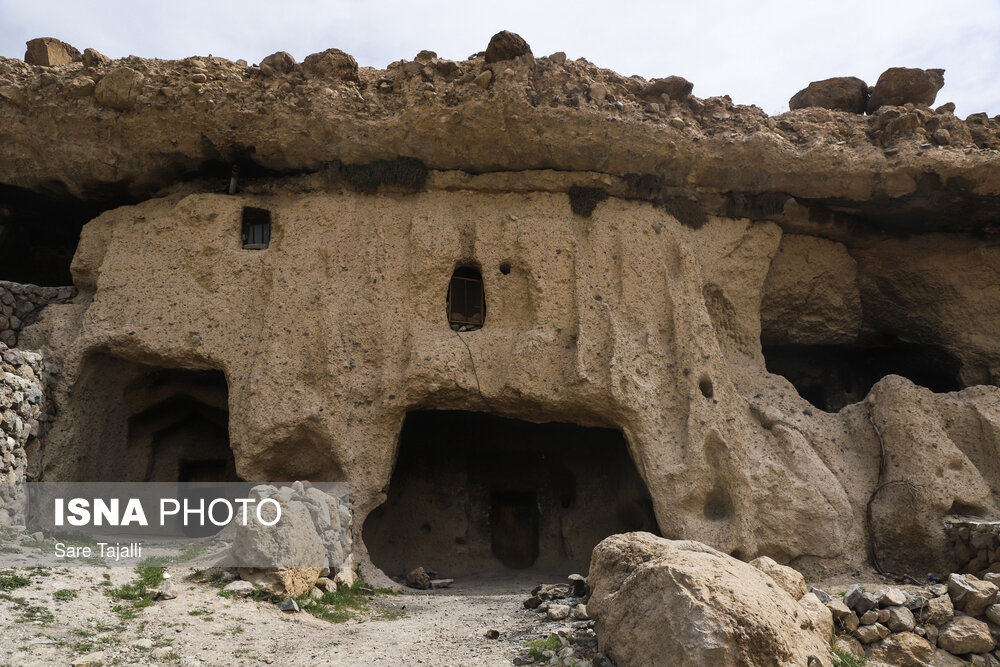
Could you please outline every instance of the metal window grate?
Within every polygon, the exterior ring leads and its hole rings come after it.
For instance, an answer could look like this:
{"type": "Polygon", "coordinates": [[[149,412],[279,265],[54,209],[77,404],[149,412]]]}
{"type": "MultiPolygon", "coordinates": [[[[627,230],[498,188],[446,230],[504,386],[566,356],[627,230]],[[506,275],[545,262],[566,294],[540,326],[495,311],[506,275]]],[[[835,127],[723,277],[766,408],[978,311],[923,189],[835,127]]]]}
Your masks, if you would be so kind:
{"type": "Polygon", "coordinates": [[[471,269],[458,269],[452,277],[449,286],[447,304],[448,323],[453,326],[467,326],[482,327],[485,317],[485,302],[482,278],[478,271],[471,269]]]}
{"type": "Polygon", "coordinates": [[[242,214],[242,243],[244,249],[266,249],[269,245],[271,233],[271,218],[269,210],[255,207],[244,207],[242,214]]]}

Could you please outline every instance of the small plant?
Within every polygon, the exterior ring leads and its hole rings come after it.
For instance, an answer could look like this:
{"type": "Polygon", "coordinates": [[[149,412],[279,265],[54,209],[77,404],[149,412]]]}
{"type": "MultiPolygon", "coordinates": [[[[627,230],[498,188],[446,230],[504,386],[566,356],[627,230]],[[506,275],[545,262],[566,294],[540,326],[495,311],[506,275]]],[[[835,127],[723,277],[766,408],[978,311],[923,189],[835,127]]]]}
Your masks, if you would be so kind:
{"type": "Polygon", "coordinates": [[[137,616],[139,609],[153,605],[152,594],[150,589],[162,583],[164,579],[164,569],[159,566],[141,566],[136,568],[138,579],[121,587],[108,589],[107,593],[112,599],[123,603],[114,605],[112,608],[123,621],[137,616]]]}
{"type": "Polygon", "coordinates": [[[77,596],[77,592],[72,590],[66,589],[59,589],[53,593],[53,598],[58,601],[67,601],[75,599],[77,596]]]}
{"type": "Polygon", "coordinates": [[[51,624],[54,620],[54,616],[46,607],[31,604],[23,598],[1,594],[0,598],[13,603],[17,614],[14,622],[21,623],[34,623],[45,626],[51,624]]]}
{"type": "Polygon", "coordinates": [[[528,653],[536,660],[542,660],[546,657],[543,654],[546,650],[557,651],[562,648],[563,644],[559,636],[555,634],[551,634],[547,638],[525,642],[524,646],[528,649],[528,653]]]}
{"type": "Polygon", "coordinates": [[[848,651],[840,648],[834,644],[831,645],[835,656],[833,660],[834,667],[864,667],[870,663],[867,657],[858,658],[848,651]]]}
{"type": "Polygon", "coordinates": [[[30,583],[29,579],[9,571],[4,573],[0,573],[0,591],[11,591],[23,587],[28,586],[30,583]]]}

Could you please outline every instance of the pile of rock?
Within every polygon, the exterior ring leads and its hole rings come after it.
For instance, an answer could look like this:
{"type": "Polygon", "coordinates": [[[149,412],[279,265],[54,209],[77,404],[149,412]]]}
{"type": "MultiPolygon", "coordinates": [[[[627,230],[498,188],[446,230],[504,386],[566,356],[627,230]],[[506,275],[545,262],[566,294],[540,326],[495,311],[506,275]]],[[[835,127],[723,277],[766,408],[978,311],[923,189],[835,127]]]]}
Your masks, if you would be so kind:
{"type": "Polygon", "coordinates": [[[870,116],[869,137],[885,146],[904,136],[916,136],[931,146],[981,144],[992,139],[974,123],[964,123],[954,116],[955,104],[949,103],[932,110],[937,93],[944,85],[944,70],[895,67],[885,70],[874,87],[870,87],[861,79],[854,77],[837,77],[811,83],[789,100],[789,108],[793,110],[816,107],[870,116]]]}
{"type": "Polygon", "coordinates": [[[36,353],[10,349],[0,341],[0,527],[23,524],[23,489],[19,483],[26,481],[27,457],[25,448],[30,438],[38,436],[41,426],[46,417],[45,408],[42,357],[36,353]]]}
{"type": "Polygon", "coordinates": [[[0,341],[10,348],[16,346],[19,332],[24,325],[31,322],[42,308],[49,303],[66,303],[77,295],[76,287],[43,287],[34,285],[0,281],[0,341]]]}
{"type": "Polygon", "coordinates": [[[789,101],[789,108],[793,110],[808,107],[818,107],[861,114],[866,112],[871,114],[883,106],[902,106],[908,103],[928,107],[934,103],[937,93],[944,85],[944,69],[927,69],[896,67],[884,71],[874,87],[870,87],[862,80],[856,77],[838,77],[812,82],[804,89],[795,94],[789,101]]]}
{"type": "Polygon", "coordinates": [[[1000,665],[1000,651],[996,651],[996,638],[1000,636],[1000,606],[998,598],[1000,575],[991,574],[983,581],[972,575],[951,574],[946,584],[940,583],[908,592],[890,587],[870,593],[857,584],[850,587],[842,597],[832,598],[822,591],[814,589],[814,593],[832,613],[837,634],[834,642],[841,650],[892,665],[1000,665]]]}
{"type": "Polygon", "coordinates": [[[1000,522],[960,517],[946,517],[943,522],[948,539],[948,544],[960,571],[978,573],[982,576],[989,570],[998,571],[1000,568],[1000,542],[1000,522]]]}
{"type": "Polygon", "coordinates": [[[548,664],[553,665],[572,665],[578,667],[610,667],[614,664],[609,657],[598,651],[598,644],[593,621],[589,618],[586,605],[590,595],[590,590],[585,577],[578,574],[571,574],[565,583],[542,584],[534,588],[530,597],[523,602],[523,608],[537,613],[539,619],[545,624],[539,634],[543,637],[559,637],[561,647],[542,650],[540,655],[530,652],[519,654],[513,661],[514,665],[548,664]],[[551,626],[554,622],[562,625],[551,626]]]}

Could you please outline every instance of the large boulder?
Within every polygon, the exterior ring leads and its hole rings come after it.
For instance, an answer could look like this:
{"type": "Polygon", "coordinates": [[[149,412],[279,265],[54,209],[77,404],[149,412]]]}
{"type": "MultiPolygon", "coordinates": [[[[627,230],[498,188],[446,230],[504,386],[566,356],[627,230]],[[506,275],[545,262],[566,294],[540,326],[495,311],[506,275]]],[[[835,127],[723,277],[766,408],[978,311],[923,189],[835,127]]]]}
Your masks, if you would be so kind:
{"type": "Polygon", "coordinates": [[[599,544],[593,552],[588,580],[593,592],[586,609],[595,621],[600,649],[622,665],[718,666],[831,665],[829,641],[812,623],[805,609],[762,571],[698,542],[665,540],[648,533],[638,532],[610,536],[599,544]]]}
{"type": "Polygon", "coordinates": [[[880,642],[871,645],[866,653],[870,659],[878,662],[899,667],[923,667],[931,663],[936,649],[925,639],[908,631],[890,635],[880,642]]]}
{"type": "Polygon", "coordinates": [[[640,96],[648,100],[658,100],[662,95],[666,95],[672,100],[683,100],[687,98],[693,90],[693,83],[680,76],[673,75],[671,76],[652,80],[640,90],[640,96]]]}
{"type": "MultiPolygon", "coordinates": [[[[313,487],[306,488],[298,481],[288,487],[256,486],[249,495],[259,501],[265,498],[276,500],[281,509],[281,519],[273,527],[258,523],[254,514],[245,525],[238,523],[227,563],[237,566],[240,577],[277,595],[296,597],[310,591],[323,568],[337,570],[341,579],[348,576],[353,564],[349,543],[350,522],[338,498],[313,487]]],[[[270,522],[274,517],[270,505],[263,508],[264,520],[270,522]]]]}
{"type": "Polygon", "coordinates": [[[505,30],[494,35],[491,39],[487,47],[485,54],[485,63],[493,63],[503,61],[510,60],[523,55],[532,55],[531,48],[523,38],[515,33],[505,30]]]}
{"type": "Polygon", "coordinates": [[[790,567],[777,563],[773,558],[762,556],[752,560],[749,564],[768,575],[772,579],[795,600],[799,600],[809,591],[802,574],[790,567]]]}
{"type": "Polygon", "coordinates": [[[62,65],[81,60],[81,54],[77,49],[70,45],[52,37],[41,37],[26,42],[26,52],[24,58],[25,62],[31,65],[50,66],[62,65]]]}
{"type": "Polygon", "coordinates": [[[856,77],[836,77],[812,82],[805,88],[796,93],[789,101],[789,108],[792,110],[810,107],[817,107],[860,114],[864,113],[869,99],[869,87],[864,81],[856,77]]]}
{"type": "Polygon", "coordinates": [[[303,68],[309,76],[322,79],[331,79],[351,81],[358,81],[358,65],[354,57],[336,48],[332,48],[324,51],[306,56],[303,62],[303,68]]]}
{"type": "Polygon", "coordinates": [[[94,92],[95,97],[98,103],[106,107],[121,111],[128,111],[135,107],[144,82],[144,74],[127,67],[119,67],[112,70],[97,83],[94,92]]]}
{"type": "Polygon", "coordinates": [[[970,574],[963,574],[953,573],[949,576],[948,587],[948,594],[951,598],[955,608],[971,616],[981,616],[985,610],[997,601],[998,587],[989,581],[983,581],[970,574]]]}
{"type": "Polygon", "coordinates": [[[943,649],[955,655],[961,655],[973,653],[985,653],[994,649],[995,641],[991,634],[989,625],[982,621],[977,620],[969,616],[958,616],[941,628],[938,638],[938,646],[943,649]]]}
{"type": "Polygon", "coordinates": [[[296,67],[296,61],[292,55],[284,51],[280,51],[272,54],[264,58],[261,62],[259,67],[262,73],[269,76],[291,73],[296,67]]]}
{"type": "Polygon", "coordinates": [[[867,106],[867,112],[870,114],[881,107],[887,105],[901,106],[907,103],[926,106],[930,106],[934,103],[937,93],[944,85],[944,69],[927,69],[895,67],[889,69],[882,73],[872,91],[867,106]]]}

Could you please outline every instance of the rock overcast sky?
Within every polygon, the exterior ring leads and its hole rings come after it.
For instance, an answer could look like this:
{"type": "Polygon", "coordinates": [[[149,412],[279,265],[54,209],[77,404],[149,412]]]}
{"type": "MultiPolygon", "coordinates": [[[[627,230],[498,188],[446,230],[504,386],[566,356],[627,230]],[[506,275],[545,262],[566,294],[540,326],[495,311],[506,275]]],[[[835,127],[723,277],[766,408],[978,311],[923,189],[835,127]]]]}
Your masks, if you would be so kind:
{"type": "Polygon", "coordinates": [[[255,63],[274,51],[287,50],[300,62],[306,55],[335,46],[353,55],[362,66],[382,67],[395,60],[410,59],[421,49],[431,49],[444,58],[463,59],[485,48],[491,35],[504,28],[519,33],[528,41],[537,57],[560,51],[627,75],[636,74],[649,78],[674,74],[693,80],[698,97],[728,94],[739,104],[756,104],[771,114],[787,111],[788,98],[811,81],[837,76],[858,76],[873,86],[881,72],[892,66],[946,68],[946,83],[935,103],[956,102],[959,117],[978,112],[1000,115],[1000,0],[955,0],[949,3],[927,0],[748,0],[557,2],[510,0],[506,2],[367,0],[208,1],[174,0],[170,2],[49,0],[45,2],[0,0],[0,56],[23,58],[26,40],[44,35],[59,38],[81,49],[91,46],[113,59],[129,55],[170,59],[209,54],[255,63]]]}

